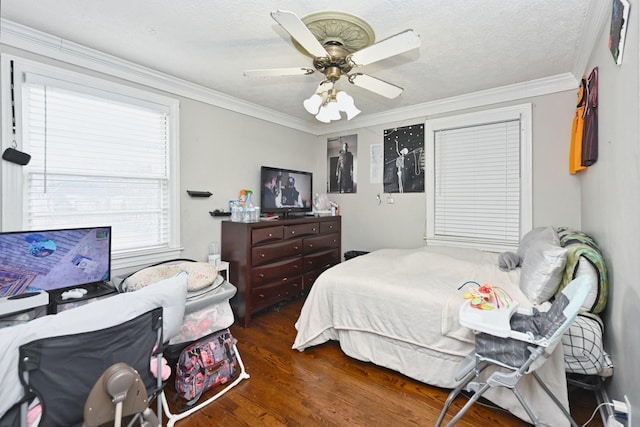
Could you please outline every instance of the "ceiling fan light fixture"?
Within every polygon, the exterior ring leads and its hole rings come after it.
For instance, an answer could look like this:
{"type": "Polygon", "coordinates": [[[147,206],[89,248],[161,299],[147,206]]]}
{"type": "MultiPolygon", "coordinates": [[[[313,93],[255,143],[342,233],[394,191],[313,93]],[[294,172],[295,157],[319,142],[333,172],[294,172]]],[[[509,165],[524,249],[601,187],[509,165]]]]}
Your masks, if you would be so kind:
{"type": "Polygon", "coordinates": [[[303,102],[303,105],[307,112],[314,115],[318,113],[321,106],[323,102],[323,97],[319,94],[315,93],[317,94],[314,94],[303,102]]]}
{"type": "Polygon", "coordinates": [[[354,99],[350,95],[343,91],[339,91],[336,95],[336,101],[340,111],[345,112],[347,116],[347,120],[350,120],[362,112],[355,106],[354,99]]]}
{"type": "Polygon", "coordinates": [[[316,119],[321,122],[326,123],[330,123],[331,119],[329,115],[329,112],[327,108],[323,106],[324,107],[321,107],[317,115],[315,115],[316,119]]]}
{"type": "Polygon", "coordinates": [[[334,121],[339,120],[342,118],[340,114],[340,111],[337,103],[334,99],[322,107],[321,108],[322,111],[323,107],[326,111],[329,118],[334,121]]]}

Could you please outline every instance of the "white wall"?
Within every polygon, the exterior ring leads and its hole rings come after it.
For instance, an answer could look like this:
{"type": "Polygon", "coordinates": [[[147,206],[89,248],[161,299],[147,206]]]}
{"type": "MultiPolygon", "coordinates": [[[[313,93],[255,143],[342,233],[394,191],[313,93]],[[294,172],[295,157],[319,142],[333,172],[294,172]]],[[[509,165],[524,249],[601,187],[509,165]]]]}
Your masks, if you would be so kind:
{"type": "MultiPolygon", "coordinates": [[[[181,236],[184,250],[181,256],[198,260],[206,260],[209,242],[220,242],[221,228],[221,217],[212,217],[208,212],[215,209],[228,210],[228,200],[237,199],[241,188],[254,190],[259,198],[260,182],[260,166],[264,165],[316,172],[318,165],[317,158],[326,154],[326,146],[319,150],[316,138],[308,134],[189,99],[181,99],[181,160],[181,236]],[[214,195],[209,198],[189,198],[186,189],[210,191],[214,195]]],[[[322,192],[322,180],[314,180],[315,192],[322,192]]]]}
{"type": "MultiPolygon", "coordinates": [[[[369,178],[369,152],[371,144],[383,144],[384,129],[411,125],[425,122],[425,116],[393,123],[340,133],[344,135],[356,133],[358,137],[358,188],[356,194],[331,194],[331,198],[340,205],[343,218],[343,250],[373,250],[385,247],[416,247],[424,245],[426,202],[424,193],[393,193],[394,204],[387,204],[382,183],[371,184],[369,178]],[[378,205],[376,199],[378,193],[382,199],[382,204],[378,205]]],[[[498,107],[529,102],[533,105],[533,226],[562,225],[580,228],[580,205],[579,178],[568,174],[569,141],[577,96],[577,92],[570,91],[497,105],[498,107]]],[[[327,138],[341,135],[330,134],[319,138],[318,143],[326,145],[327,138]]],[[[466,113],[474,110],[465,110],[458,113],[466,113]]]]}
{"type": "Polygon", "coordinates": [[[627,40],[621,66],[615,65],[608,49],[608,24],[601,35],[597,47],[590,60],[588,72],[597,65],[599,69],[599,156],[597,163],[581,174],[582,205],[581,210],[583,229],[594,236],[602,247],[609,268],[610,292],[607,308],[604,314],[606,328],[605,344],[614,361],[614,375],[608,388],[610,397],[622,401],[625,394],[629,397],[633,410],[635,426],[640,419],[640,383],[637,371],[640,348],[640,330],[636,321],[640,306],[640,185],[639,103],[640,95],[639,79],[640,73],[638,32],[640,12],[637,4],[631,4],[627,40]]]}

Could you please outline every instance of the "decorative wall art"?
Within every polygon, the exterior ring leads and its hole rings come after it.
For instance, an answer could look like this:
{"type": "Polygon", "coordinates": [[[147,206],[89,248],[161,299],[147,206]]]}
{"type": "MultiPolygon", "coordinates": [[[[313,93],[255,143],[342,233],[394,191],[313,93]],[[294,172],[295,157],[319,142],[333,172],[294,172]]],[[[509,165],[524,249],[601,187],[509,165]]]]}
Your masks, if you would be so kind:
{"type": "Polygon", "coordinates": [[[622,61],[623,53],[628,23],[629,11],[630,6],[628,0],[614,0],[612,7],[612,14],[609,41],[609,48],[617,65],[621,65],[622,61]]]}
{"type": "Polygon", "coordinates": [[[330,138],[327,139],[328,174],[327,185],[327,193],[356,193],[357,187],[357,134],[330,138]]]}
{"type": "Polygon", "coordinates": [[[383,184],[385,193],[424,192],[424,124],[403,127],[384,130],[384,167],[383,184]]]}

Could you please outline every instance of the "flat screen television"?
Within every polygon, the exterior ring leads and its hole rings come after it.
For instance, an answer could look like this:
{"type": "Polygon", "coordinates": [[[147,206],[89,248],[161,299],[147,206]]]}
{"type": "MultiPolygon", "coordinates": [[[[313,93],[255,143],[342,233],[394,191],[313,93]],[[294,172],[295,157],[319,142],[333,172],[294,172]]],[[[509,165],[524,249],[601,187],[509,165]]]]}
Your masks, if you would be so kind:
{"type": "Polygon", "coordinates": [[[261,180],[260,203],[261,213],[268,214],[276,214],[283,217],[302,215],[313,210],[313,206],[312,202],[313,198],[313,174],[309,172],[266,166],[261,166],[261,180]]]}
{"type": "Polygon", "coordinates": [[[111,247],[111,226],[102,227],[12,232],[0,232],[0,297],[9,297],[29,292],[45,291],[53,293],[55,297],[66,289],[81,287],[88,290],[103,284],[110,279],[111,247]]]}

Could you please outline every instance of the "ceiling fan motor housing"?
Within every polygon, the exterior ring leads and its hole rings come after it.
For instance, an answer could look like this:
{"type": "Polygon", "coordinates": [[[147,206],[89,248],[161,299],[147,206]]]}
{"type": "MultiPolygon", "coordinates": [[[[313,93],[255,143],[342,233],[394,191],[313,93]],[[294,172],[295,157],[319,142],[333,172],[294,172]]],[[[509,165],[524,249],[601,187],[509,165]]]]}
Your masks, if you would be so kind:
{"type": "Polygon", "coordinates": [[[342,74],[346,74],[353,68],[347,58],[350,52],[337,42],[331,42],[324,45],[325,49],[327,50],[328,56],[324,57],[315,57],[313,63],[314,67],[325,75],[327,79],[334,82],[339,79],[342,74]]]}

